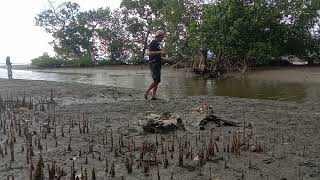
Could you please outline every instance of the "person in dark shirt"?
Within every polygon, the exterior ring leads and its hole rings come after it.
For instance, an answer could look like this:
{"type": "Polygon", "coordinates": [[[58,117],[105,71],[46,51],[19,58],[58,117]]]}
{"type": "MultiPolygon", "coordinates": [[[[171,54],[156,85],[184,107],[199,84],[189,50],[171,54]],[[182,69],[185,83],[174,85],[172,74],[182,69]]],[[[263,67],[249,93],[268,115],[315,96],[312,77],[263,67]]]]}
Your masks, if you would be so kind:
{"type": "Polygon", "coordinates": [[[156,94],[158,87],[158,86],[161,81],[161,56],[165,54],[160,48],[160,43],[164,38],[165,34],[164,31],[160,30],[158,30],[155,35],[155,39],[149,44],[149,66],[150,68],[153,81],[145,92],[144,96],[146,100],[147,99],[148,99],[149,92],[152,90],[152,96],[151,100],[156,100],[156,94]]]}

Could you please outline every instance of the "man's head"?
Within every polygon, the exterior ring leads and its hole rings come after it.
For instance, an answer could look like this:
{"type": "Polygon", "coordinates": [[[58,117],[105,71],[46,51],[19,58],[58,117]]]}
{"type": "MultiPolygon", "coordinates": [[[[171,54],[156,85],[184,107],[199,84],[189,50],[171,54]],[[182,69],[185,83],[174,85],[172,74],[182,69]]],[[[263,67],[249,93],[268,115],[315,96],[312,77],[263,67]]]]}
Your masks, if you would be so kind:
{"type": "Polygon", "coordinates": [[[158,30],[157,32],[156,30],[155,39],[160,42],[164,39],[165,33],[163,30],[158,30]]]}

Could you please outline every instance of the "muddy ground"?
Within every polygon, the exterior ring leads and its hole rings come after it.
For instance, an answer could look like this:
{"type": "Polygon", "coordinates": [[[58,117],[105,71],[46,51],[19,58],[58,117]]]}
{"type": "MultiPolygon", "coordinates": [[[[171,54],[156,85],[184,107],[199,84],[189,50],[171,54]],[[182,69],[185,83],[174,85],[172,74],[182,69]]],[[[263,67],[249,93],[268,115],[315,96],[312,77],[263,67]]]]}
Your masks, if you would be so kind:
{"type": "Polygon", "coordinates": [[[155,101],[144,100],[142,96],[143,92],[131,89],[89,85],[83,84],[20,80],[10,80],[0,79],[1,109],[0,144],[0,179],[12,178],[19,179],[49,179],[48,165],[55,165],[55,179],[73,179],[75,175],[82,179],[157,179],[250,179],[254,180],[259,179],[320,179],[320,113],[317,108],[297,103],[234,98],[228,97],[183,97],[166,100],[162,99],[155,101]],[[166,112],[180,114],[186,130],[178,130],[167,133],[146,133],[139,125],[139,120],[144,120],[144,115],[165,113],[166,112]],[[236,122],[239,126],[218,126],[214,123],[210,122],[205,126],[205,130],[199,130],[198,119],[207,107],[212,107],[215,116],[225,120],[236,122]],[[41,155],[44,164],[38,164],[41,155]],[[30,95],[33,101],[30,107],[30,95]],[[24,93],[26,98],[23,103],[24,93]],[[51,89],[53,96],[51,100],[51,89]]]}

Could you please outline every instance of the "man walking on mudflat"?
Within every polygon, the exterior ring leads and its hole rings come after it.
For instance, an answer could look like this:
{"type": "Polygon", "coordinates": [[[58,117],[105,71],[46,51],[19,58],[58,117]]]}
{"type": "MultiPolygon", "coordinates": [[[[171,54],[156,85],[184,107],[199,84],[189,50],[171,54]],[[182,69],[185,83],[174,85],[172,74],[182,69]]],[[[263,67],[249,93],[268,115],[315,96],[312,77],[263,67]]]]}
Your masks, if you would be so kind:
{"type": "Polygon", "coordinates": [[[146,100],[147,99],[148,99],[149,92],[152,90],[152,96],[151,100],[156,100],[156,94],[158,87],[158,86],[161,81],[161,56],[165,54],[163,50],[162,52],[160,48],[160,43],[164,38],[165,34],[163,30],[158,30],[155,35],[155,39],[149,44],[149,66],[150,68],[153,81],[145,92],[144,96],[146,100]]]}

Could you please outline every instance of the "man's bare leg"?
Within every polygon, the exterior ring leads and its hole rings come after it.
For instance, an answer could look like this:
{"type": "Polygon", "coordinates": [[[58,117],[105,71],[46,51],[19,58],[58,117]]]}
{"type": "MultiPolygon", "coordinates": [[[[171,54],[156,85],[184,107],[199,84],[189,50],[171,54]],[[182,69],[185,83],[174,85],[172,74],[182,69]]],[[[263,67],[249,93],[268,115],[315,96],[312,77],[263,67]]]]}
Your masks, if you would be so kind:
{"type": "Polygon", "coordinates": [[[156,82],[152,82],[154,83],[150,84],[149,88],[146,90],[144,95],[145,99],[148,99],[148,95],[150,91],[151,90],[156,86],[157,86],[158,83],[156,82]]]}
{"type": "Polygon", "coordinates": [[[156,94],[158,87],[159,83],[158,81],[154,87],[153,86],[152,99],[156,99],[156,94]]]}

